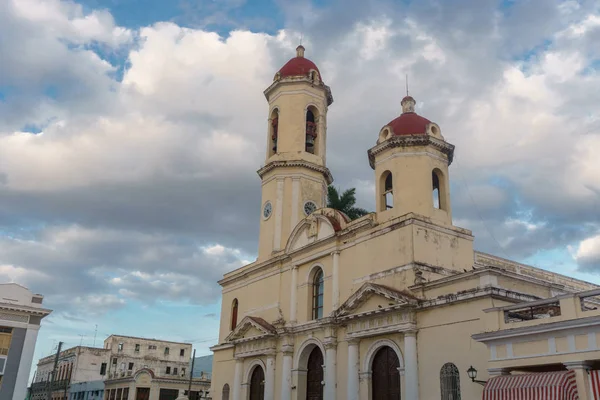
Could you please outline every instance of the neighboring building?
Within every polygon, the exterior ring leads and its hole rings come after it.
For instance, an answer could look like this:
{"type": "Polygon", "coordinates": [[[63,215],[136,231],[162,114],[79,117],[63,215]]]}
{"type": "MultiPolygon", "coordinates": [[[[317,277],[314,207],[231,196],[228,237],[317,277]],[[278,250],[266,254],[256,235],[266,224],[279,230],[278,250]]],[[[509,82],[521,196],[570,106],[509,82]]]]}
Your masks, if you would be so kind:
{"type": "Polygon", "coordinates": [[[143,368],[152,370],[156,377],[182,377],[189,376],[189,367],[192,354],[192,344],[125,336],[111,335],[104,342],[104,348],[110,350],[110,361],[108,367],[108,375],[110,379],[132,376],[133,372],[143,368]]]}
{"type": "Polygon", "coordinates": [[[29,289],[14,283],[0,284],[0,400],[21,400],[27,397],[27,387],[38,333],[42,319],[51,313],[51,310],[42,308],[43,296],[38,294],[33,294],[29,289]]]}
{"type": "MultiPolygon", "coordinates": [[[[111,335],[104,342],[104,348],[99,348],[79,346],[61,351],[57,367],[57,374],[52,385],[52,400],[93,400],[102,399],[105,395],[105,385],[115,381],[119,383],[130,381],[137,371],[142,370],[152,371],[153,377],[164,378],[169,381],[189,380],[189,370],[192,348],[192,344],[116,335],[111,335]]],[[[56,354],[47,357],[40,359],[34,380],[31,388],[32,400],[45,400],[50,383],[56,354]]]]}
{"type": "Polygon", "coordinates": [[[577,389],[580,400],[597,399],[592,393],[600,394],[600,298],[600,290],[595,290],[557,296],[547,299],[501,307],[486,309],[484,332],[473,335],[474,339],[487,345],[489,360],[487,366],[490,376],[499,376],[489,380],[485,388],[484,399],[506,398],[507,392],[520,384],[522,379],[529,379],[529,388],[535,398],[544,398],[545,383],[550,375],[570,380],[577,389]],[[527,373],[546,372],[535,376],[523,376],[527,373]]]}
{"type": "MultiPolygon", "coordinates": [[[[51,399],[56,400],[61,399],[102,399],[104,388],[103,381],[107,372],[107,365],[110,353],[108,349],[80,346],[60,351],[54,382],[52,382],[51,399]]],[[[50,387],[56,354],[42,358],[38,361],[36,373],[30,390],[32,400],[45,400],[50,387]]]]}
{"type": "MultiPolygon", "coordinates": [[[[341,399],[358,400],[474,399],[482,397],[483,387],[471,381],[465,372],[472,366],[483,370],[480,379],[486,379],[489,350],[470,336],[486,330],[488,314],[483,310],[593,289],[598,286],[572,278],[474,251],[472,232],[453,225],[449,170],[455,147],[446,141],[439,126],[415,113],[415,100],[408,95],[401,100],[402,114],[372,134],[375,146],[368,150],[368,161],[375,173],[376,211],[351,222],[341,211],[326,208],[327,185],[333,181],[326,164],[327,114],[333,98],[316,65],[304,57],[304,48],[300,45],[295,56],[276,73],[272,84],[264,91],[269,107],[265,165],[258,172],[263,184],[258,255],[257,261],[226,274],[222,280],[222,310],[218,345],[213,347],[212,399],[267,400],[341,399]]],[[[360,112],[369,107],[366,98],[360,112]]]]}
{"type": "MultiPolygon", "coordinates": [[[[105,382],[105,400],[176,400],[180,395],[187,394],[189,386],[189,372],[187,377],[183,376],[167,376],[169,375],[158,376],[152,369],[143,368],[125,377],[110,379],[105,382]]],[[[189,400],[209,399],[208,395],[211,381],[209,377],[204,376],[192,380],[191,394],[189,400]]]]}

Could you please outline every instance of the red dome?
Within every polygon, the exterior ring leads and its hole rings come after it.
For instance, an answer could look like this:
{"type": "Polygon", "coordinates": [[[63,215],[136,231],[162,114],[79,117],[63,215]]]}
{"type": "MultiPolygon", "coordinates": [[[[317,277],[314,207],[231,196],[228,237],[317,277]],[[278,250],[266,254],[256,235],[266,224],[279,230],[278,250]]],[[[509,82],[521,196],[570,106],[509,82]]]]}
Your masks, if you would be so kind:
{"type": "Polygon", "coordinates": [[[279,71],[281,77],[296,76],[303,76],[308,75],[310,70],[315,70],[321,75],[316,65],[310,60],[306,58],[302,57],[296,57],[289,60],[279,71]]]}
{"type": "Polygon", "coordinates": [[[321,77],[320,72],[315,64],[310,60],[304,57],[304,46],[298,46],[297,51],[297,56],[289,60],[279,71],[280,77],[299,76],[304,76],[308,75],[310,70],[314,70],[318,72],[320,79],[321,77]]]}
{"type": "Polygon", "coordinates": [[[403,135],[422,134],[426,134],[427,130],[427,126],[431,121],[413,112],[405,112],[395,119],[388,124],[392,129],[394,135],[399,136],[403,135]]]}

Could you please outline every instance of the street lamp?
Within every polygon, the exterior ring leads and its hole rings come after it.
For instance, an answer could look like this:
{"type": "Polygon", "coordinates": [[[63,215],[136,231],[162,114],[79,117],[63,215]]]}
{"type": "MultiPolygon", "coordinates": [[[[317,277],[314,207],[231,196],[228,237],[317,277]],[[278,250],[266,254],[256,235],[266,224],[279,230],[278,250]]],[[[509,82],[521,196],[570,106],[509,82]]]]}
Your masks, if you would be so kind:
{"type": "Polygon", "coordinates": [[[476,380],[477,374],[478,371],[471,365],[467,372],[468,375],[470,379],[471,377],[472,382],[478,383],[482,385],[485,385],[487,381],[476,380]]]}

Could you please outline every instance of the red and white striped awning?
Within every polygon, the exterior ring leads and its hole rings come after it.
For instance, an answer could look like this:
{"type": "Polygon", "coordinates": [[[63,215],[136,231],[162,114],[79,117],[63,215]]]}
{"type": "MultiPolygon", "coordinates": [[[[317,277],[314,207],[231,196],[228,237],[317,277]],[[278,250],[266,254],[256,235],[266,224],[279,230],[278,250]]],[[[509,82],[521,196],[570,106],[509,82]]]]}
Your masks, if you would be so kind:
{"type": "Polygon", "coordinates": [[[598,400],[600,400],[600,371],[596,370],[591,370],[590,372],[589,370],[590,378],[590,383],[592,390],[593,395],[593,399],[598,400]]]}
{"type": "Polygon", "coordinates": [[[483,400],[578,400],[579,398],[575,376],[575,371],[559,371],[554,372],[526,374],[506,375],[491,378],[485,385],[483,396],[483,400]]]}

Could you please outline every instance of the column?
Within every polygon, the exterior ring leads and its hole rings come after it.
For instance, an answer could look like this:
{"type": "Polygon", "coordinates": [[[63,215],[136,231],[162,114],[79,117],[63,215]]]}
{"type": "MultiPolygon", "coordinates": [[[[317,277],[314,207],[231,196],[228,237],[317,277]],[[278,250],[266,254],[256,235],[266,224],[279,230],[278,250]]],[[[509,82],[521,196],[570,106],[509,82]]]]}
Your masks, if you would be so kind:
{"type": "Polygon", "coordinates": [[[588,371],[590,367],[586,362],[582,361],[575,362],[567,362],[563,363],[568,370],[574,370],[575,372],[576,383],[579,396],[579,400],[592,400],[594,399],[591,393],[590,388],[589,375],[588,371]]]}
{"type": "Polygon", "coordinates": [[[418,364],[417,359],[417,341],[416,332],[405,332],[404,337],[404,346],[405,368],[405,383],[406,387],[405,392],[405,400],[418,400],[419,398],[418,364]]]}
{"type": "Polygon", "coordinates": [[[324,400],[336,400],[336,368],[337,348],[337,344],[334,340],[325,343],[325,369],[324,373],[325,377],[324,400]]]}
{"type": "Polygon", "coordinates": [[[335,251],[332,253],[333,257],[333,262],[332,285],[332,310],[336,310],[339,306],[339,261],[340,251],[335,251]]]}
{"type": "Polygon", "coordinates": [[[23,345],[20,357],[20,363],[17,372],[14,385],[13,398],[16,399],[24,399],[27,394],[27,386],[31,369],[37,337],[40,326],[33,326],[29,325],[26,329],[23,345]]]}
{"type": "Polygon", "coordinates": [[[235,365],[235,371],[233,387],[233,393],[232,400],[242,400],[241,391],[242,387],[243,373],[243,359],[237,358],[235,365]]]}
{"type": "Polygon", "coordinates": [[[298,266],[294,264],[291,268],[291,286],[290,291],[291,289],[290,298],[290,319],[289,317],[290,322],[296,322],[297,318],[296,316],[297,310],[297,302],[296,298],[297,292],[297,282],[298,266]]]}
{"type": "Polygon", "coordinates": [[[275,205],[274,215],[275,219],[275,226],[274,237],[273,250],[280,250],[281,246],[282,228],[283,209],[284,205],[283,203],[284,191],[284,178],[277,178],[277,197],[275,205]]]}
{"type": "Polygon", "coordinates": [[[275,398],[274,394],[275,388],[275,365],[276,359],[274,354],[267,356],[266,368],[265,375],[265,383],[264,400],[274,400],[275,398]]]}
{"type": "Polygon", "coordinates": [[[300,178],[294,177],[292,179],[292,203],[291,218],[290,229],[294,229],[298,223],[299,210],[304,207],[300,199],[300,178]]]}
{"type": "Polygon", "coordinates": [[[283,349],[283,364],[282,371],[281,392],[281,396],[280,400],[291,400],[292,375],[292,364],[293,348],[288,345],[284,345],[283,349]]]}
{"type": "Polygon", "coordinates": [[[359,400],[359,340],[355,339],[349,339],[348,342],[348,355],[347,390],[347,400],[359,400]]]}

